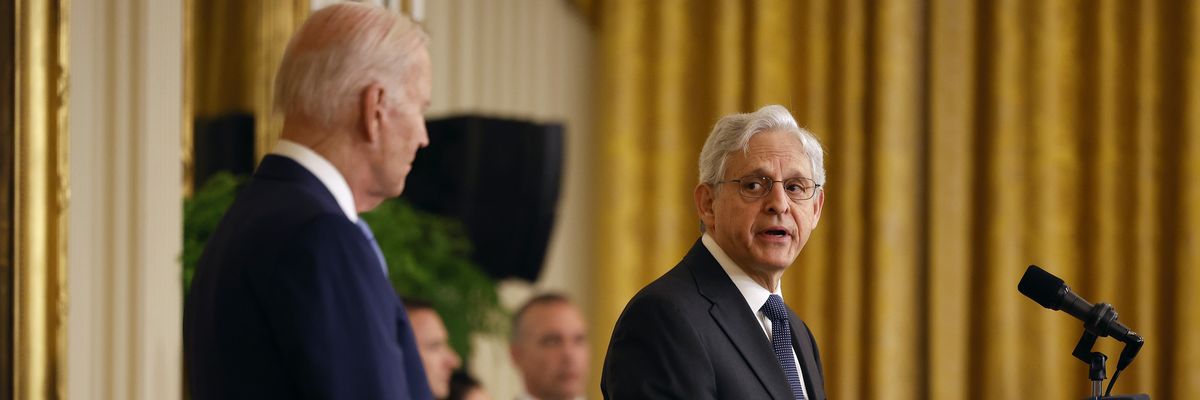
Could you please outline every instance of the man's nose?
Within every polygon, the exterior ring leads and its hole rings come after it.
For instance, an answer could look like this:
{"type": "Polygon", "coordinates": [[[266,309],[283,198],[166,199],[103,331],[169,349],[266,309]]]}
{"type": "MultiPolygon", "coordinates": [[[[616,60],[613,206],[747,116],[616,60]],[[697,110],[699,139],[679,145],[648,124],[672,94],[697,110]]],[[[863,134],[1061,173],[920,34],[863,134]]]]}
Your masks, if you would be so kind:
{"type": "Polygon", "coordinates": [[[584,346],[573,346],[569,347],[563,351],[563,357],[568,360],[577,360],[586,359],[588,355],[588,349],[584,346]]]}
{"type": "Polygon", "coordinates": [[[430,138],[426,127],[423,120],[419,128],[420,134],[418,138],[418,148],[426,148],[430,143],[430,138]]]}
{"type": "Polygon", "coordinates": [[[770,214],[784,214],[789,210],[791,203],[790,198],[787,196],[785,188],[782,186],[784,182],[772,182],[770,189],[767,195],[764,199],[765,203],[765,210],[770,214]],[[779,185],[778,189],[774,186],[777,184],[779,185]]]}

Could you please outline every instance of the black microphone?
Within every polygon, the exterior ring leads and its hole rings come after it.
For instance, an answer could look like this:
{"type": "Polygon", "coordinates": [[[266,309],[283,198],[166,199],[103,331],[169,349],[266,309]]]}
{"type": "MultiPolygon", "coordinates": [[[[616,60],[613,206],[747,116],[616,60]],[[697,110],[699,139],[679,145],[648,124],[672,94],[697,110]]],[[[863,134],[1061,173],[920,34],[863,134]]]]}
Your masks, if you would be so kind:
{"type": "Polygon", "coordinates": [[[1018,286],[1020,292],[1044,307],[1053,310],[1061,310],[1084,322],[1085,329],[1101,337],[1110,336],[1117,340],[1130,344],[1136,343],[1139,348],[1143,340],[1134,332],[1117,320],[1117,314],[1111,306],[1101,304],[1093,305],[1076,294],[1059,278],[1035,265],[1030,265],[1024,274],[1018,286]]]}

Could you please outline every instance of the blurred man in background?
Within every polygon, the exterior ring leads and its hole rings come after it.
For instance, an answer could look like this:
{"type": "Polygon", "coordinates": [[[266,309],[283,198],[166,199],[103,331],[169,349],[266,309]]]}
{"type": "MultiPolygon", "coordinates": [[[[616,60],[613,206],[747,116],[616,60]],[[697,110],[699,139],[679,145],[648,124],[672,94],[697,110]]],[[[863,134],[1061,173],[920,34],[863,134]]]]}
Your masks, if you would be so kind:
{"type": "Polygon", "coordinates": [[[413,299],[405,298],[403,302],[408,313],[420,355],[427,377],[429,385],[435,398],[444,399],[449,396],[451,376],[454,370],[461,366],[461,359],[449,342],[448,332],[441,317],[429,303],[413,299]]]}
{"type": "Polygon", "coordinates": [[[584,318],[578,308],[565,296],[558,294],[543,294],[533,298],[518,309],[513,318],[510,351],[513,361],[522,375],[525,391],[518,399],[525,400],[562,400],[583,398],[589,354],[584,318]]]}

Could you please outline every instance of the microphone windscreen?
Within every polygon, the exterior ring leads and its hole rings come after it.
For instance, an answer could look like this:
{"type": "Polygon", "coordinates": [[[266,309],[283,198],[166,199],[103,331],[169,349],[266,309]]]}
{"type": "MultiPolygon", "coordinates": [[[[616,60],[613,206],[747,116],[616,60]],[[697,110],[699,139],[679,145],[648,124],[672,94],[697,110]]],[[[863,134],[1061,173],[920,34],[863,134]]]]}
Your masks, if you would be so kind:
{"type": "Polygon", "coordinates": [[[1053,310],[1057,310],[1061,301],[1059,297],[1059,291],[1065,284],[1063,280],[1046,271],[1035,265],[1030,265],[1027,269],[1019,283],[1018,288],[1019,292],[1032,299],[1042,306],[1053,310]]]}

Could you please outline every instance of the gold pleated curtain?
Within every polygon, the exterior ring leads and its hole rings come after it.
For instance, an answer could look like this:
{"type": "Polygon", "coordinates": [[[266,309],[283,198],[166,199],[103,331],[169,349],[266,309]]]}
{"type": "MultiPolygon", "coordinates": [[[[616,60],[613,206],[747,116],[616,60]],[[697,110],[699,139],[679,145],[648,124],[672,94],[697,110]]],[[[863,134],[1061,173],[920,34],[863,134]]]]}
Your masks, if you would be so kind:
{"type": "MultiPolygon", "coordinates": [[[[752,111],[765,104],[783,104],[827,146],[828,182],[824,216],[803,254],[784,276],[784,297],[813,330],[820,345],[830,396],[839,399],[1072,399],[1088,394],[1087,366],[1070,355],[1083,326],[1066,314],[1045,310],[1015,290],[1026,265],[1037,264],[1058,275],[1089,300],[1114,303],[1124,322],[1144,336],[1148,345],[1119,380],[1114,393],[1149,393],[1155,399],[1200,398],[1200,207],[1200,4],[1187,1],[948,0],[900,1],[829,0],[689,1],[591,0],[576,3],[593,17],[598,38],[596,267],[593,325],[595,383],[615,320],[634,292],[675,265],[700,233],[692,199],[699,151],[714,122],[723,114],[752,111]]],[[[1096,348],[1112,357],[1110,377],[1121,347],[1108,338],[1096,348]]]]}
{"type": "MultiPolygon", "coordinates": [[[[300,26],[310,13],[310,0],[185,0],[189,26],[188,31],[186,83],[188,117],[212,118],[231,113],[253,114],[255,123],[255,149],[256,161],[267,153],[279,136],[282,125],[282,116],[273,113],[273,88],[277,69],[291,35],[300,26]]],[[[185,127],[184,150],[186,161],[191,157],[191,125],[185,127]]],[[[191,164],[185,162],[185,173],[189,177],[185,185],[190,193],[191,164]]]]}

